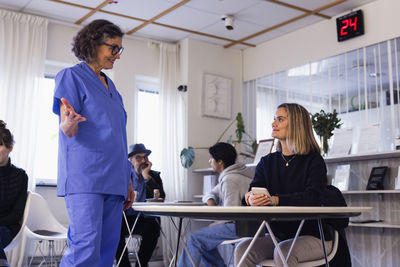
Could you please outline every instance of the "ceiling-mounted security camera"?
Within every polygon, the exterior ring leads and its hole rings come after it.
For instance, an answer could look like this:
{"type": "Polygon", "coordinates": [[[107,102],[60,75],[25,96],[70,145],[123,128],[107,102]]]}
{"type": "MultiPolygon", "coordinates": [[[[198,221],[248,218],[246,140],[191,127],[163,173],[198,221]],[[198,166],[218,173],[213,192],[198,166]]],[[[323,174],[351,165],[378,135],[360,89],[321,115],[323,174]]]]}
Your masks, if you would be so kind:
{"type": "Polygon", "coordinates": [[[187,85],[179,85],[177,89],[178,91],[182,92],[186,92],[187,90],[187,85]]]}
{"type": "Polygon", "coordinates": [[[223,15],[221,18],[221,20],[225,21],[225,26],[227,30],[232,30],[234,29],[233,25],[234,17],[231,15],[223,15]]]}

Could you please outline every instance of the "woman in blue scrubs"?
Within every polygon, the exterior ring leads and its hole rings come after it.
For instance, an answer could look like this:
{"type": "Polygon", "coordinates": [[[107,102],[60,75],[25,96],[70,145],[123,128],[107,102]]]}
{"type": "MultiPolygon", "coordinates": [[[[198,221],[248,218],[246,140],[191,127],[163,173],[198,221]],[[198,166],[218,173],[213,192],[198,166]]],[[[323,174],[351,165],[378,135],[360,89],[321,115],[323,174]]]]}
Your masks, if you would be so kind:
{"type": "Polygon", "coordinates": [[[126,159],[127,152],[126,129],[126,114],[121,97],[112,81],[103,73],[101,69],[112,69],[115,62],[120,56],[123,50],[122,43],[123,34],[119,27],[106,20],[95,20],[78,32],[74,39],[72,50],[81,63],[61,71],[56,75],[53,112],[60,116],[60,122],[57,195],[64,196],[69,217],[68,242],[68,249],[61,261],[61,266],[95,266],[108,267],[112,266],[118,243],[123,209],[127,209],[132,204],[134,195],[130,179],[131,165],[126,159]]]}

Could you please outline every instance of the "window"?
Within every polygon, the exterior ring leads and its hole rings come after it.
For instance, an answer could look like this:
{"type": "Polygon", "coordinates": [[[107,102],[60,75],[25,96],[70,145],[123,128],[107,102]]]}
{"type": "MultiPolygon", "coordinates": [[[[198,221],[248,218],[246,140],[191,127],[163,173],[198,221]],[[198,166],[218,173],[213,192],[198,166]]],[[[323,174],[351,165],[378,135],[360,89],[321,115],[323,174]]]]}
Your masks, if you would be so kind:
{"type": "Polygon", "coordinates": [[[58,137],[59,125],[58,116],[52,113],[53,98],[54,92],[54,77],[45,77],[40,80],[39,85],[38,110],[37,114],[38,116],[38,120],[37,137],[35,153],[35,164],[33,172],[33,175],[36,180],[36,184],[56,184],[57,180],[57,170],[58,148],[58,137]]]}
{"type": "MultiPolygon", "coordinates": [[[[312,113],[318,112],[322,109],[329,113],[335,110],[339,113],[339,117],[343,123],[342,128],[354,128],[352,151],[357,151],[358,141],[363,126],[380,124],[380,138],[379,151],[389,151],[395,148],[394,142],[400,136],[400,70],[399,66],[400,58],[400,38],[395,38],[324,59],[287,70],[268,75],[246,83],[257,93],[251,103],[256,103],[255,109],[256,113],[256,131],[258,140],[269,138],[271,134],[271,125],[276,106],[284,102],[295,102],[301,104],[312,113]]],[[[253,108],[249,104],[246,108],[253,108]]]]}
{"type": "Polygon", "coordinates": [[[160,119],[159,80],[154,78],[146,77],[137,77],[136,81],[137,95],[137,111],[136,134],[136,143],[143,143],[146,147],[152,151],[150,159],[153,165],[152,169],[158,170],[161,166],[160,134],[162,134],[160,128],[160,119]]]}

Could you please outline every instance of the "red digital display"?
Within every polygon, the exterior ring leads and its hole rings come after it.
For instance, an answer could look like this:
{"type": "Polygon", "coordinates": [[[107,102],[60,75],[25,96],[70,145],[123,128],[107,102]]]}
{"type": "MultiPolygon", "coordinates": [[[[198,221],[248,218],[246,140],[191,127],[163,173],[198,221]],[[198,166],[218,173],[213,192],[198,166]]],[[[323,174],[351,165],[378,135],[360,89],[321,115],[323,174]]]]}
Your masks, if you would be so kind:
{"type": "Polygon", "coordinates": [[[364,34],[364,30],[363,15],[361,10],[359,10],[345,15],[336,19],[338,41],[340,42],[360,35],[364,34]]]}

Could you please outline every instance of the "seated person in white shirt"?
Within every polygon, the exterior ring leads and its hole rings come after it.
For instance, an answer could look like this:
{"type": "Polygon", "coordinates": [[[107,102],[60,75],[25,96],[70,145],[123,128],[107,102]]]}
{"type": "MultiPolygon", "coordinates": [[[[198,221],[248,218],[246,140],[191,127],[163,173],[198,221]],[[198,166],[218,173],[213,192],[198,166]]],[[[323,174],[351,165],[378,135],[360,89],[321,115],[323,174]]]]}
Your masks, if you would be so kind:
{"type": "MultiPolygon", "coordinates": [[[[235,148],[230,144],[220,142],[209,148],[209,152],[211,156],[209,162],[214,171],[219,173],[218,184],[207,194],[203,198],[203,202],[211,206],[240,206],[255,172],[248,168],[242,163],[235,163],[237,156],[235,148]]],[[[227,222],[206,227],[198,230],[191,234],[186,244],[190,254],[194,262],[195,266],[199,266],[201,260],[205,266],[217,266],[219,267],[226,266],[222,258],[219,253],[217,248],[223,241],[237,239],[235,224],[232,222],[227,222]]],[[[189,256],[183,249],[178,266],[183,267],[192,266],[189,256]]]]}

